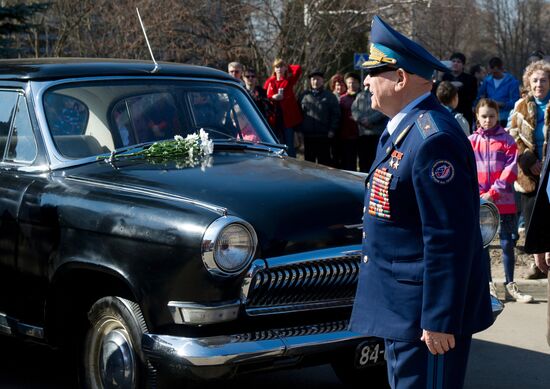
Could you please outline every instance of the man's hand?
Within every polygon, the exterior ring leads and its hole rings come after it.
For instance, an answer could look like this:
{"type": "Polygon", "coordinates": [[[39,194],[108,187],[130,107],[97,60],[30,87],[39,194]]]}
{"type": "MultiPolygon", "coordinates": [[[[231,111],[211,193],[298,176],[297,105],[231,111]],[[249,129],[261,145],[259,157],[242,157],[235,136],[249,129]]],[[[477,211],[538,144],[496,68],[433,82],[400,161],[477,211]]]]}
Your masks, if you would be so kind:
{"type": "Polygon", "coordinates": [[[548,273],[549,268],[550,264],[550,256],[548,257],[547,258],[545,253],[540,253],[538,254],[534,254],[535,262],[536,266],[544,273],[548,273]]]}
{"type": "Polygon", "coordinates": [[[453,334],[442,333],[440,332],[435,332],[427,330],[423,330],[421,341],[425,342],[430,352],[434,355],[439,354],[443,354],[451,349],[455,348],[455,339],[453,334]]]}

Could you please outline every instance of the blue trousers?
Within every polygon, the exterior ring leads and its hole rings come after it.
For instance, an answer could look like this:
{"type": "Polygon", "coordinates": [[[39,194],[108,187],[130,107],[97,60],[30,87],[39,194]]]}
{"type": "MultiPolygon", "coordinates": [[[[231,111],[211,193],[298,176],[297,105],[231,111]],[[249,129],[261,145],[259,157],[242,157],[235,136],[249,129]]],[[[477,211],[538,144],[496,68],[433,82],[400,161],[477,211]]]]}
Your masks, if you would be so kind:
{"type": "Polygon", "coordinates": [[[456,347],[443,355],[434,355],[430,353],[426,345],[419,340],[414,342],[408,342],[386,339],[385,344],[389,382],[392,389],[459,389],[463,387],[471,341],[471,336],[455,336],[456,347]]]}

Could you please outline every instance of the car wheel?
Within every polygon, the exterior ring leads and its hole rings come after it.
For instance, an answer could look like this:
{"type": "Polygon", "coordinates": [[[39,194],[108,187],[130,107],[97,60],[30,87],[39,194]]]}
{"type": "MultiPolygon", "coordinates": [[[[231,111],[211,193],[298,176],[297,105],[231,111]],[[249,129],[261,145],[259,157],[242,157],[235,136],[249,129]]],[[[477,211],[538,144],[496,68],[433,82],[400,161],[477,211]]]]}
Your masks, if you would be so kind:
{"type": "Polygon", "coordinates": [[[347,363],[338,361],[331,364],[336,375],[344,385],[349,388],[374,389],[381,389],[390,388],[387,375],[387,369],[385,364],[358,369],[351,363],[347,363]]]}
{"type": "Polygon", "coordinates": [[[83,354],[83,380],[86,387],[92,389],[127,388],[146,388],[155,387],[156,375],[154,369],[145,357],[140,348],[142,334],[147,332],[147,327],[138,304],[129,300],[118,297],[104,297],[94,303],[88,314],[90,325],[85,340],[83,354]]]}

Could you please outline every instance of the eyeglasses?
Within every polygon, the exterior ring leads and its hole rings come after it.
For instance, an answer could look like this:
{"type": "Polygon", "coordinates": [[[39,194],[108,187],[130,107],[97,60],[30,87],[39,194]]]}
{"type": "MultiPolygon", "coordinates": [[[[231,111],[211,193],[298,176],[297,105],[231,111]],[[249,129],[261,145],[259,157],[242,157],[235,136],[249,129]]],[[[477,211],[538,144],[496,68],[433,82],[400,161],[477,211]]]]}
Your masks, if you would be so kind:
{"type": "Polygon", "coordinates": [[[370,75],[368,76],[373,77],[386,72],[398,70],[394,67],[385,65],[386,66],[375,67],[377,68],[371,68],[367,70],[367,75],[370,75]]]}
{"type": "Polygon", "coordinates": [[[253,74],[244,74],[244,77],[249,78],[254,78],[257,77],[253,74]]]}

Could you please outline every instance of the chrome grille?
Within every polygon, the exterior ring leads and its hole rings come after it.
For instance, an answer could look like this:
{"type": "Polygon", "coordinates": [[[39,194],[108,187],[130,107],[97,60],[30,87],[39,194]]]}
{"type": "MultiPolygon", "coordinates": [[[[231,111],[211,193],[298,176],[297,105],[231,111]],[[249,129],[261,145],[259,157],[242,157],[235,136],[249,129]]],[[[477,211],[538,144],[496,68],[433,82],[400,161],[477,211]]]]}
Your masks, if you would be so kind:
{"type": "Polygon", "coordinates": [[[303,261],[293,261],[285,264],[283,260],[271,267],[258,267],[252,271],[247,282],[243,298],[247,315],[259,315],[347,306],[352,305],[355,293],[361,254],[356,250],[345,255],[319,259],[311,259],[303,261]]]}

